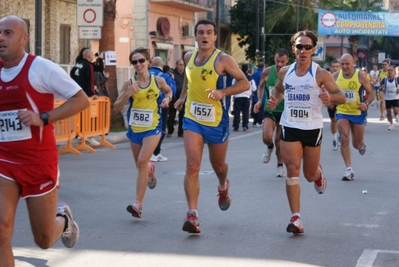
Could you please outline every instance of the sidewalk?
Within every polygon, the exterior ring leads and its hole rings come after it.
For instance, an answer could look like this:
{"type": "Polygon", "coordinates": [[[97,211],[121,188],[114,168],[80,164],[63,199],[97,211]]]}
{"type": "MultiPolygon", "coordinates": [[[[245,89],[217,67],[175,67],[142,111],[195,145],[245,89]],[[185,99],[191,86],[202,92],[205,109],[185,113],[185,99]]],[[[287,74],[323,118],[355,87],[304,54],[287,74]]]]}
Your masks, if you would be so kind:
{"type": "MultiPolygon", "coordinates": [[[[109,132],[108,135],[105,136],[106,141],[112,144],[128,141],[128,139],[126,136],[126,131],[122,132],[109,132]]],[[[81,144],[81,140],[76,138],[72,140],[72,146],[75,147],[81,144]]],[[[66,142],[58,142],[57,144],[57,148],[58,150],[62,150],[66,145],[66,142]]],[[[100,141],[101,137],[99,136],[95,136],[94,139],[97,139],[95,140],[100,141]]],[[[88,143],[87,143],[88,145],[90,144],[88,143]]]]}

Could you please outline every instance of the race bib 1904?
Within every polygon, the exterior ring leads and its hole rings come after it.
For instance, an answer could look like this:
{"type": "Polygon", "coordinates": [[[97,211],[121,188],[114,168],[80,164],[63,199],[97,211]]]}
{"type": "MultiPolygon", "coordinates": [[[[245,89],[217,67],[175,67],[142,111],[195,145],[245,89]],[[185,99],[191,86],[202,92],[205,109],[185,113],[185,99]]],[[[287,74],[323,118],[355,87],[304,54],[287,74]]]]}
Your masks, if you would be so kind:
{"type": "Polygon", "coordinates": [[[288,121],[293,122],[301,123],[302,122],[308,122],[312,120],[312,110],[310,106],[300,105],[288,105],[287,108],[288,121]]]}

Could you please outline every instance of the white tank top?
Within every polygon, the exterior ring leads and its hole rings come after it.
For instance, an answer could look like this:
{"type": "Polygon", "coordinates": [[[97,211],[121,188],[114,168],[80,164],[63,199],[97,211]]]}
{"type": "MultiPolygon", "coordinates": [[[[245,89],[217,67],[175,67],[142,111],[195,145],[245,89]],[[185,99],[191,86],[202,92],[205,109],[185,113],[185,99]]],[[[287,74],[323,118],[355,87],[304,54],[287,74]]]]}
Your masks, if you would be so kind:
{"type": "Polygon", "coordinates": [[[323,118],[321,110],[322,106],[322,102],[319,96],[321,90],[316,81],[316,72],[319,67],[320,66],[312,61],[311,67],[305,75],[301,77],[297,76],[295,72],[296,68],[296,63],[293,63],[289,68],[283,80],[283,85],[285,90],[284,97],[285,104],[280,123],[283,126],[305,130],[310,130],[323,128],[323,118]]]}
{"type": "Polygon", "coordinates": [[[392,81],[388,81],[388,77],[385,77],[385,90],[384,88],[385,94],[385,100],[395,100],[399,99],[399,95],[397,91],[399,88],[399,84],[397,84],[396,76],[392,81]]]}

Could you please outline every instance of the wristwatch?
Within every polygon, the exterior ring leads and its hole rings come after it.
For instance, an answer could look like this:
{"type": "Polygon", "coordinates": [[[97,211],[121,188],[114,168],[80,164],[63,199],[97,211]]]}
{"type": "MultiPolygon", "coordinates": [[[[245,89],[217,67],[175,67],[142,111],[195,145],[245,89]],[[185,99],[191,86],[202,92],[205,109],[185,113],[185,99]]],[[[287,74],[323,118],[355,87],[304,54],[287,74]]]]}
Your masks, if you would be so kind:
{"type": "Polygon", "coordinates": [[[48,125],[49,121],[49,117],[48,113],[44,112],[40,114],[40,118],[43,122],[44,125],[48,125]]]}

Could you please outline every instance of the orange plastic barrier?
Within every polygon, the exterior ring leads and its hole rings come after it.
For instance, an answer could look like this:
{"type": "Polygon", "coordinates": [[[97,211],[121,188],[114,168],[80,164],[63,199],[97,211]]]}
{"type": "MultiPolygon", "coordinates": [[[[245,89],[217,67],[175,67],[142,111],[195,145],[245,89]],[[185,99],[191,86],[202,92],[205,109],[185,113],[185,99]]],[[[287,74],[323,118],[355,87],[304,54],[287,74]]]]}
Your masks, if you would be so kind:
{"type": "MultiPolygon", "coordinates": [[[[83,154],[72,146],[72,141],[77,135],[80,125],[80,113],[72,117],[54,122],[54,131],[56,142],[67,142],[66,146],[57,153],[59,154],[72,153],[79,155],[83,154]]],[[[56,108],[62,105],[64,101],[57,98],[54,103],[54,107],[56,108]]]]}
{"type": "Polygon", "coordinates": [[[78,136],[80,136],[82,140],[82,144],[76,147],[77,150],[87,150],[91,152],[95,152],[95,149],[86,144],[86,138],[91,137],[97,136],[101,136],[100,145],[110,147],[108,148],[113,148],[115,146],[105,140],[105,134],[109,131],[110,127],[111,107],[109,97],[101,96],[94,100],[90,97],[90,106],[86,109],[80,113],[80,128],[78,132],[78,136]]]}

